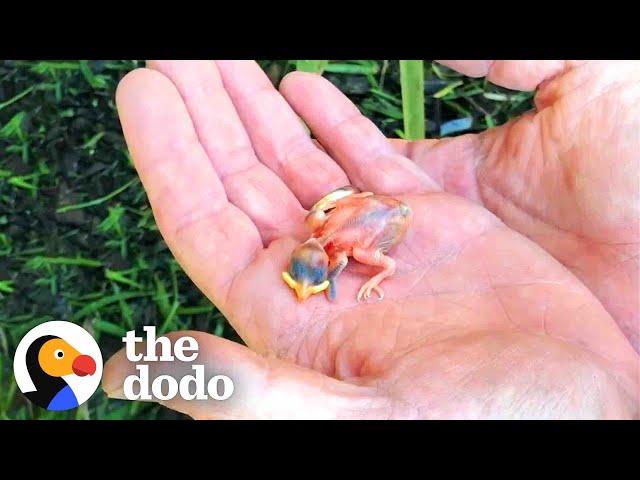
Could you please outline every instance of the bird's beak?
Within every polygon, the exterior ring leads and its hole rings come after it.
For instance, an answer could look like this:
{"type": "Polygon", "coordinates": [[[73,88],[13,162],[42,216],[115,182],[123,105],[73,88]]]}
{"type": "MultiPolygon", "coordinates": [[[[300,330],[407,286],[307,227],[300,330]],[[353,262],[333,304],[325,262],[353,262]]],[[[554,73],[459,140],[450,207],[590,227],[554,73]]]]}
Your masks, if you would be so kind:
{"type": "Polygon", "coordinates": [[[75,358],[72,364],[72,370],[76,375],[81,376],[92,375],[96,370],[96,364],[93,358],[87,355],[80,355],[75,358]]]}
{"type": "Polygon", "coordinates": [[[353,194],[358,192],[358,190],[351,186],[345,186],[331,192],[317,202],[312,207],[310,211],[323,210],[327,209],[336,202],[353,194]]]}
{"type": "Polygon", "coordinates": [[[314,294],[319,293],[325,290],[329,287],[330,282],[327,279],[318,285],[310,285],[305,282],[298,282],[290,276],[289,272],[282,272],[282,276],[285,282],[291,288],[295,291],[298,301],[302,302],[314,294]]]}

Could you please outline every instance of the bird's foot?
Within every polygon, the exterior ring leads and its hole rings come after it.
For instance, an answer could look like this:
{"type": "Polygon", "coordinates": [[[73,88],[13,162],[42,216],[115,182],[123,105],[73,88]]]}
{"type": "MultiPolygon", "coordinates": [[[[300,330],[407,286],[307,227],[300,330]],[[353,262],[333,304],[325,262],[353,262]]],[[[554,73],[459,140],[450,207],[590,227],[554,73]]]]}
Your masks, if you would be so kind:
{"type": "Polygon", "coordinates": [[[361,287],[358,293],[357,298],[358,302],[361,302],[364,298],[364,301],[368,301],[370,299],[372,291],[375,291],[378,296],[378,302],[384,298],[384,291],[378,286],[376,282],[369,280],[361,287]]]}

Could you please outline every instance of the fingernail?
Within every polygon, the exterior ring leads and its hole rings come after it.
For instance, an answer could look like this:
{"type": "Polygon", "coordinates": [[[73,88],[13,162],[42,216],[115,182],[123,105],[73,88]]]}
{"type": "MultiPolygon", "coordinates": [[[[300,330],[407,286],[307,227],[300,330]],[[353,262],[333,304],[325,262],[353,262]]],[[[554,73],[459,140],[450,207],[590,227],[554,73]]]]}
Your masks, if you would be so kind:
{"type": "MultiPolygon", "coordinates": [[[[108,398],[113,399],[126,400],[130,400],[132,399],[126,397],[124,393],[123,388],[118,388],[109,392],[105,391],[105,395],[106,394],[108,398]]],[[[150,400],[142,399],[138,399],[139,401],[157,403],[161,403],[154,397],[153,396],[150,400]]]]}
{"type": "Polygon", "coordinates": [[[106,394],[108,398],[116,399],[127,400],[127,399],[122,388],[118,388],[109,392],[105,391],[106,394]]]}

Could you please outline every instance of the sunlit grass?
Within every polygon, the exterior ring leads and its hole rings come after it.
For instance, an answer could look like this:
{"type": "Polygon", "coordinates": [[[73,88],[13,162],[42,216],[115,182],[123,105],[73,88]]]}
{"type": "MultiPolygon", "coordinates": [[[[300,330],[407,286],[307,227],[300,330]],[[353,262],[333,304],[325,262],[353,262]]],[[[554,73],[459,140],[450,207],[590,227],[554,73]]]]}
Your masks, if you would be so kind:
{"type": "Polygon", "coordinates": [[[417,140],[425,138],[425,117],[424,94],[424,66],[422,60],[400,60],[400,71],[402,98],[404,129],[404,138],[408,140],[417,140]]]}

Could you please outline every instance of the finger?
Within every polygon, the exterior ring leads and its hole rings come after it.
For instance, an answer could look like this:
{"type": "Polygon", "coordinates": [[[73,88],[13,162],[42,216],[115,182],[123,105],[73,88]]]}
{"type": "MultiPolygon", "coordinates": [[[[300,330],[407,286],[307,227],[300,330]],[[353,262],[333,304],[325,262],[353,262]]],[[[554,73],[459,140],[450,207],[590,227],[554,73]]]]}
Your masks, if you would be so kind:
{"type": "Polygon", "coordinates": [[[500,60],[496,61],[490,60],[438,60],[438,62],[468,76],[475,77],[485,77],[494,84],[516,90],[530,91],[534,90],[543,82],[561,73],[584,62],[557,60],[500,60]]]}
{"type": "Polygon", "coordinates": [[[460,196],[476,201],[481,202],[476,173],[476,168],[486,155],[485,150],[481,148],[481,144],[477,135],[470,134],[456,137],[441,139],[428,139],[410,142],[400,139],[389,139],[391,144],[397,152],[409,158],[426,171],[442,190],[460,196]]]}
{"type": "Polygon", "coordinates": [[[170,249],[190,277],[209,298],[224,311],[229,287],[236,275],[248,265],[262,248],[260,236],[255,226],[243,212],[228,202],[223,187],[198,139],[187,110],[175,86],[160,73],[146,69],[139,69],[130,73],[120,82],[116,95],[118,110],[126,140],[137,170],[146,190],[159,228],[170,249]]]}
{"type": "MultiPolygon", "coordinates": [[[[350,418],[380,418],[389,410],[388,401],[380,396],[370,387],[352,385],[278,359],[261,357],[242,345],[201,332],[186,331],[167,334],[173,346],[177,339],[186,336],[192,337],[198,344],[197,357],[189,362],[178,361],[134,362],[128,360],[124,349],[118,352],[106,362],[102,382],[103,389],[110,398],[127,399],[124,388],[125,379],[131,375],[141,375],[137,367],[148,365],[149,392],[152,400],[197,419],[327,419],[350,418]],[[208,398],[184,399],[179,392],[172,399],[160,400],[154,396],[151,385],[160,375],[167,375],[179,382],[187,375],[196,376],[194,365],[203,365],[205,383],[215,376],[224,375],[230,378],[233,383],[233,391],[227,400],[217,400],[210,395],[206,386],[202,391],[208,398]]],[[[146,343],[137,343],[136,353],[146,354],[146,343]]],[[[224,393],[219,386],[217,394],[226,397],[230,389],[224,393]]],[[[167,395],[167,379],[161,394],[167,395]]],[[[197,393],[195,386],[191,386],[190,392],[193,396],[197,393]]],[[[137,384],[132,393],[140,394],[137,384]]]]}
{"type": "Polygon", "coordinates": [[[162,73],[171,80],[179,92],[193,121],[198,137],[223,184],[229,201],[246,213],[257,226],[266,245],[276,238],[287,235],[299,237],[304,236],[303,223],[304,210],[291,191],[274,172],[258,161],[251,142],[223,85],[217,67],[213,61],[163,61],[149,61],[149,67],[162,73]]]}
{"type": "Polygon", "coordinates": [[[304,206],[308,208],[328,192],[350,183],[346,174],[326,153],[315,146],[300,120],[273,85],[264,72],[255,61],[216,61],[224,84],[247,131],[259,159],[282,178],[304,206]]]}
{"type": "Polygon", "coordinates": [[[436,144],[441,141],[437,139],[426,139],[418,141],[409,141],[404,139],[398,138],[389,138],[388,141],[392,146],[397,153],[406,157],[412,160],[415,160],[414,156],[415,150],[415,146],[418,144],[426,146],[431,146],[436,144]]]}
{"type": "Polygon", "coordinates": [[[287,75],[280,84],[280,91],[297,113],[303,118],[317,138],[336,161],[341,165],[353,184],[361,189],[386,194],[416,193],[437,190],[437,186],[426,173],[405,157],[397,154],[384,136],[371,121],[362,115],[354,104],[327,80],[318,75],[300,72],[294,72],[287,75]]]}
{"type": "Polygon", "coordinates": [[[397,138],[389,138],[388,140],[396,152],[401,155],[405,156],[409,158],[409,151],[411,142],[403,139],[397,138]]]}

